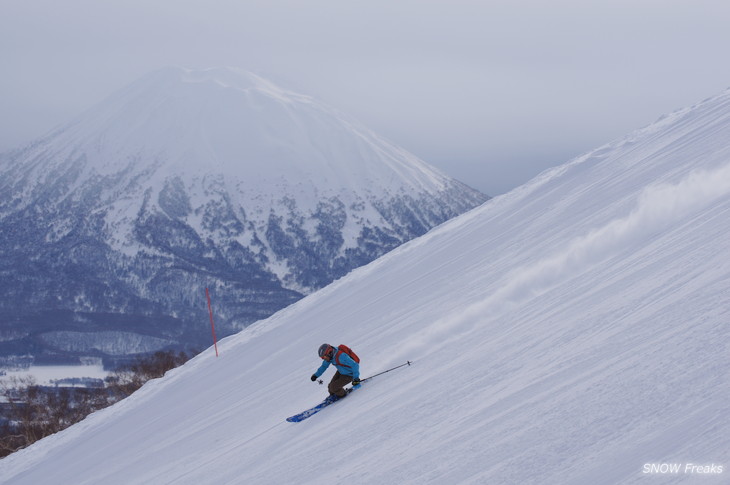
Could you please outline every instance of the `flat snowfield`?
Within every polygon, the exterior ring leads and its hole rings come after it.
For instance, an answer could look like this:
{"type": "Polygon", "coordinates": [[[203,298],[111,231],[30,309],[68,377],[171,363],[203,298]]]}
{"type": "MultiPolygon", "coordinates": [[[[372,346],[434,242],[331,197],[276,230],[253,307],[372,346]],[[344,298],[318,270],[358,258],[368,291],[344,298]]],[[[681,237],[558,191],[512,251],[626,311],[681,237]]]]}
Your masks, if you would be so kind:
{"type": "Polygon", "coordinates": [[[730,92],[685,110],[542,175],[526,185],[440,227],[222,343],[218,359],[210,349],[119,404],[95,414],[75,426],[0,461],[0,482],[11,484],[409,484],[503,484],[728,483],[730,479],[730,173],[730,92]],[[327,390],[308,379],[318,366],[317,348],[324,342],[349,345],[360,355],[363,377],[411,360],[413,365],[373,379],[363,389],[301,423],[287,423],[284,419],[321,401],[327,390]]]}

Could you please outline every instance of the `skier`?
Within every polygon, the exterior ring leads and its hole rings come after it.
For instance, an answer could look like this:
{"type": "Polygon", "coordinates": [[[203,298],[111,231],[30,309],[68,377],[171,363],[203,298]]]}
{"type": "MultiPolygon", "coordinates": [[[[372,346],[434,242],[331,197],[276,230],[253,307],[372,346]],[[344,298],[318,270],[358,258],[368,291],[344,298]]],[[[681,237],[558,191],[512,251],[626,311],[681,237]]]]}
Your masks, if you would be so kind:
{"type": "Polygon", "coordinates": [[[343,387],[351,382],[355,386],[360,385],[359,372],[359,359],[355,353],[348,347],[344,345],[334,347],[328,344],[322,344],[318,351],[319,357],[323,359],[324,361],[317,371],[311,376],[311,381],[316,381],[326,370],[330,364],[334,364],[337,369],[337,371],[328,385],[328,390],[332,398],[341,398],[346,396],[347,392],[343,387]]]}

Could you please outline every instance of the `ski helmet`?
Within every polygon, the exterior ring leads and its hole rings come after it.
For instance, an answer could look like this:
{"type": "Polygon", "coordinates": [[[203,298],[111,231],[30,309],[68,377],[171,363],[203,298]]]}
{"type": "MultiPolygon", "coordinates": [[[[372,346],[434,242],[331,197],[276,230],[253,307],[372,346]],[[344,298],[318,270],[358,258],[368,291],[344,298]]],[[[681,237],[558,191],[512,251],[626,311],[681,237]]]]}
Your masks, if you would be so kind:
{"type": "Polygon", "coordinates": [[[333,349],[331,345],[325,343],[320,346],[318,352],[319,357],[325,360],[327,360],[331,359],[333,349]]]}

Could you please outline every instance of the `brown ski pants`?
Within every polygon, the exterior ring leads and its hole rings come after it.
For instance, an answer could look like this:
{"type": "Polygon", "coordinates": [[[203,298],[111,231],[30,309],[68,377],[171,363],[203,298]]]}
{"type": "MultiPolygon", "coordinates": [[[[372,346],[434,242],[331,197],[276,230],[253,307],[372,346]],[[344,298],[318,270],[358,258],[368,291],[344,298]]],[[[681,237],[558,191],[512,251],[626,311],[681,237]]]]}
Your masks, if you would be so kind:
{"type": "Polygon", "coordinates": [[[336,395],[339,397],[343,397],[347,394],[343,387],[352,382],[352,377],[345,375],[336,372],[328,386],[328,390],[330,394],[336,395]]]}

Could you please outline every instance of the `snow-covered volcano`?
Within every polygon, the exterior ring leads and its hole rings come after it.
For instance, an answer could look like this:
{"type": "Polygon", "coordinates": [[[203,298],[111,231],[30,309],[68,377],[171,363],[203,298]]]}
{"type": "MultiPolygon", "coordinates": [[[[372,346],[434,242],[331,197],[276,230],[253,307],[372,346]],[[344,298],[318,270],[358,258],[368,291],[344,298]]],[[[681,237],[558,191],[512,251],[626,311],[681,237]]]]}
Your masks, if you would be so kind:
{"type": "Polygon", "coordinates": [[[220,359],[210,349],[158,381],[151,382],[129,399],[0,462],[0,482],[19,485],[51,482],[61,484],[374,484],[531,484],[726,483],[730,467],[730,347],[730,95],[729,91],[565,164],[405,245],[222,343],[220,359]],[[412,359],[413,365],[373,379],[360,390],[302,423],[287,423],[284,419],[320,401],[327,391],[308,379],[318,365],[317,348],[324,342],[349,345],[359,354],[364,377],[412,359]],[[660,464],[677,465],[676,473],[660,464]]]}
{"type": "Polygon", "coordinates": [[[408,240],[486,200],[486,196],[450,178],[334,110],[309,97],[286,91],[255,75],[234,69],[190,70],[169,67],[144,77],[43,139],[5,157],[0,168],[0,213],[3,301],[0,308],[6,333],[2,350],[36,353],[38,346],[60,352],[119,354],[151,350],[186,341],[198,345],[206,341],[204,287],[211,287],[221,330],[226,334],[266,316],[408,240]]]}

